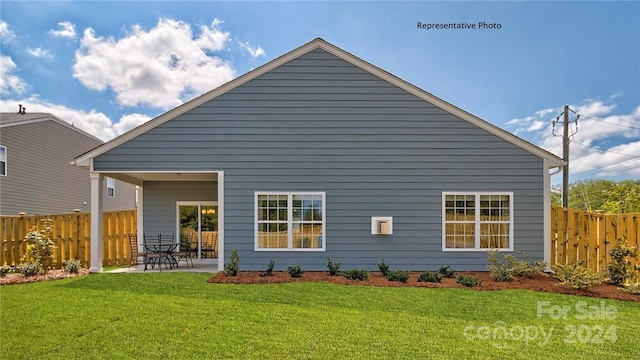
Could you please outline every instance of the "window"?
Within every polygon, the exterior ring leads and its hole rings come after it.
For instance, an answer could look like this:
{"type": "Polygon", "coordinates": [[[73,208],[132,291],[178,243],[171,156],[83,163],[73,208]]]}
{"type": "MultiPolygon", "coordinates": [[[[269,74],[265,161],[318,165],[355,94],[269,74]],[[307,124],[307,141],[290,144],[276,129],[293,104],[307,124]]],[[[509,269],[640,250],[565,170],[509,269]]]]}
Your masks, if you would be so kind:
{"type": "Polygon", "coordinates": [[[494,249],[513,250],[513,193],[443,193],[443,251],[468,251],[494,249]]]}
{"type": "Polygon", "coordinates": [[[0,145],[0,176],[6,176],[7,174],[7,150],[6,146],[4,146],[0,145]]]}
{"type": "Polygon", "coordinates": [[[325,247],[324,235],[325,223],[325,192],[302,192],[290,193],[278,192],[276,193],[255,193],[255,250],[266,251],[324,251],[325,247]]]}
{"type": "Polygon", "coordinates": [[[107,189],[107,197],[112,198],[116,197],[115,196],[115,179],[106,177],[107,189]]]}

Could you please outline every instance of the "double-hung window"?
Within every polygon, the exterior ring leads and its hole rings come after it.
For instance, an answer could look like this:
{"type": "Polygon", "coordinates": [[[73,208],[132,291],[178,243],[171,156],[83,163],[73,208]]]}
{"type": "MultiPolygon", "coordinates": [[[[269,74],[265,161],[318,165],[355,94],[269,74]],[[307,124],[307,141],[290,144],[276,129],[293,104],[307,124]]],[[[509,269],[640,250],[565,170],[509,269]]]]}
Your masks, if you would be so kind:
{"type": "Polygon", "coordinates": [[[4,146],[0,145],[0,176],[6,176],[7,174],[7,150],[6,146],[4,146]]]}
{"type": "Polygon", "coordinates": [[[466,192],[446,192],[442,194],[443,210],[443,251],[468,251],[493,249],[508,250],[513,250],[513,192],[480,193],[466,192]]]}
{"type": "Polygon", "coordinates": [[[107,197],[111,198],[115,198],[115,179],[107,177],[106,179],[107,189],[107,197]]]}
{"type": "Polygon", "coordinates": [[[325,251],[325,192],[255,192],[255,251],[325,251]]]}

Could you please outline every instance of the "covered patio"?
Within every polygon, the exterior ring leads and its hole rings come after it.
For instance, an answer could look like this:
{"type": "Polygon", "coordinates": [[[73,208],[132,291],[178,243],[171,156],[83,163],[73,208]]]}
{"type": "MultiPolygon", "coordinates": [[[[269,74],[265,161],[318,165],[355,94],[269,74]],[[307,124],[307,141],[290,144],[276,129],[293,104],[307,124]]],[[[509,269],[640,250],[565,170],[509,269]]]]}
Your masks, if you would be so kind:
{"type": "MultiPolygon", "coordinates": [[[[103,256],[102,238],[103,234],[103,193],[105,189],[105,177],[124,181],[137,187],[137,235],[139,252],[144,252],[143,240],[151,234],[170,234],[177,244],[187,236],[196,249],[193,269],[182,266],[172,269],[162,269],[162,271],[186,271],[215,272],[222,271],[224,267],[224,173],[220,171],[110,171],[91,171],[91,199],[90,272],[95,273],[103,272],[102,260],[103,256]]],[[[86,159],[83,164],[81,157],[75,164],[93,170],[93,159],[86,159]]],[[[139,265],[135,268],[123,270],[127,272],[143,271],[144,267],[139,265]]],[[[115,272],[123,272],[122,268],[115,272]]]]}

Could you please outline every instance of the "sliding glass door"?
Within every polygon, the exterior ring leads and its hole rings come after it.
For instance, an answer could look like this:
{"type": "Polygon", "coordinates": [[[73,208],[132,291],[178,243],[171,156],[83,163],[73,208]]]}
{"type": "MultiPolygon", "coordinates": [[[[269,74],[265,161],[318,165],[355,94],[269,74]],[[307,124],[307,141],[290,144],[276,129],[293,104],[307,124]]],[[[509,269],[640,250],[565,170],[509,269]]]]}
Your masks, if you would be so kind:
{"type": "Polygon", "coordinates": [[[198,259],[207,258],[217,258],[218,254],[218,210],[217,203],[213,202],[177,202],[177,221],[178,231],[182,243],[187,242],[196,253],[198,259]]]}

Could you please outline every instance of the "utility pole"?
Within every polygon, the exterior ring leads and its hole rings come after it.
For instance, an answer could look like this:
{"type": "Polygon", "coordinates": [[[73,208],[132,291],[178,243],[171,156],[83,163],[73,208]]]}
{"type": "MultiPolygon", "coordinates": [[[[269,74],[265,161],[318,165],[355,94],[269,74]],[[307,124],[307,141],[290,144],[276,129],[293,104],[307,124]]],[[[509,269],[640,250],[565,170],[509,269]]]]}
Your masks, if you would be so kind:
{"type": "Polygon", "coordinates": [[[563,168],[562,200],[562,205],[565,209],[569,207],[568,194],[569,196],[569,109],[568,105],[564,105],[563,115],[563,159],[564,163],[563,168]]]}

